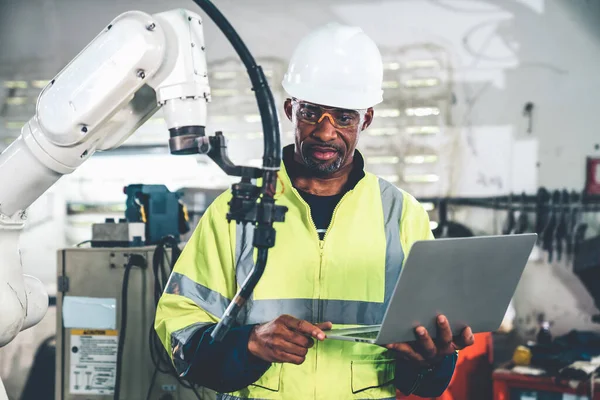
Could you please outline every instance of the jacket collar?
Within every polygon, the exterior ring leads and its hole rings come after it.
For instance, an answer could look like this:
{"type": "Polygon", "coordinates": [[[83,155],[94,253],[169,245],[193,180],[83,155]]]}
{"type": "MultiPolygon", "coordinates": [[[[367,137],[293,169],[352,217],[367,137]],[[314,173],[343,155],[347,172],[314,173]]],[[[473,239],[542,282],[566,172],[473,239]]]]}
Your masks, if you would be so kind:
{"type": "MultiPolygon", "coordinates": [[[[291,188],[293,185],[292,180],[295,175],[294,170],[293,160],[295,145],[291,144],[292,145],[285,146],[282,151],[282,161],[279,176],[285,186],[277,191],[280,193],[291,193],[291,190],[284,190],[287,188],[291,188]]],[[[353,168],[350,174],[350,176],[344,192],[354,189],[358,182],[365,177],[364,164],[364,159],[361,153],[357,150],[355,150],[353,162],[353,168]]]]}

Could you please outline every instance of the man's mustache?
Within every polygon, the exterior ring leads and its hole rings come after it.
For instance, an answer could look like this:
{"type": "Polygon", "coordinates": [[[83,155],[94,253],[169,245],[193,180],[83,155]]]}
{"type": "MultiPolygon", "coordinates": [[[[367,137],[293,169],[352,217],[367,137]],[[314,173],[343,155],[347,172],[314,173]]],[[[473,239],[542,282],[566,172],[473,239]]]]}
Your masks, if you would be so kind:
{"type": "Polygon", "coordinates": [[[313,148],[318,147],[320,151],[325,150],[329,150],[337,152],[342,152],[342,148],[340,146],[327,144],[329,145],[315,144],[306,144],[303,148],[308,151],[308,150],[312,150],[313,148]]]}

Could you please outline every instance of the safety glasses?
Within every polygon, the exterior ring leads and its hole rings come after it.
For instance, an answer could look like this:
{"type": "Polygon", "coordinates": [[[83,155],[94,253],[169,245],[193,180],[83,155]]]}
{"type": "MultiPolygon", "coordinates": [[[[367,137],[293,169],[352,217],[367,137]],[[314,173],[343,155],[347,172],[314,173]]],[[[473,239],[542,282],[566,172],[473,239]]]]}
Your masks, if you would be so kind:
{"type": "Polygon", "coordinates": [[[326,118],[328,118],[332,125],[339,129],[353,129],[359,126],[363,120],[366,110],[350,110],[330,107],[326,107],[303,101],[296,99],[292,99],[292,104],[293,112],[299,122],[313,125],[321,123],[326,118]]]}

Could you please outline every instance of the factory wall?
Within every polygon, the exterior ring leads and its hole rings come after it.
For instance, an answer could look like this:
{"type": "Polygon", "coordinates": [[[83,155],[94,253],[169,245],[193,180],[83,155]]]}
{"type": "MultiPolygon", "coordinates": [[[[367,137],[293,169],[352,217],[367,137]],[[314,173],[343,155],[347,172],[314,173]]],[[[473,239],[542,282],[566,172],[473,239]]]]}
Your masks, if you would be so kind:
{"type": "Polygon", "coordinates": [[[486,59],[499,66],[507,65],[501,78],[494,84],[483,82],[474,85],[463,97],[463,102],[472,103],[469,109],[467,121],[474,126],[481,125],[501,125],[508,124],[514,127],[515,137],[521,139],[533,137],[537,139],[539,147],[538,166],[539,185],[552,189],[563,188],[579,190],[583,188],[585,176],[585,156],[600,155],[600,115],[596,110],[600,78],[596,67],[600,61],[600,3],[593,1],[559,1],[495,1],[507,12],[511,13],[514,18],[483,23],[477,29],[494,31],[496,35],[485,42],[485,34],[477,41],[473,40],[471,48],[480,62],[486,59]],[[493,53],[494,44],[500,39],[511,50],[505,54],[493,53]],[[531,131],[528,132],[529,119],[524,114],[525,104],[533,103],[531,131]]]}

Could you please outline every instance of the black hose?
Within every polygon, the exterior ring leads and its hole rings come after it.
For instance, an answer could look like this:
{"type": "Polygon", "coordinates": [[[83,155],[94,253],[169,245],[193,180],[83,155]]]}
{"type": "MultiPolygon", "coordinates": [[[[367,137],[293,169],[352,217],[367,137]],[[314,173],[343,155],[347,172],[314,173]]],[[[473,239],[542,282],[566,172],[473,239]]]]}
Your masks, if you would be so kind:
{"type": "Polygon", "coordinates": [[[280,126],[277,110],[273,96],[261,66],[257,65],[253,57],[240,37],[226,18],[210,0],[193,0],[213,21],[229,41],[245,66],[254,90],[258,105],[259,112],[261,116],[263,131],[264,147],[263,166],[266,168],[279,168],[281,161],[280,126]]]}
{"type": "MultiPolygon", "coordinates": [[[[154,282],[154,303],[156,308],[175,265],[181,253],[178,241],[172,236],[165,236],[157,242],[153,256],[152,267],[154,282]],[[171,250],[171,257],[168,256],[167,248],[171,250]],[[165,266],[165,258],[167,262],[165,266]]],[[[198,400],[203,400],[194,385],[182,379],[177,373],[174,368],[171,360],[160,340],[154,328],[154,324],[152,322],[149,328],[149,349],[152,362],[155,368],[147,393],[147,399],[151,394],[158,372],[175,377],[181,386],[185,388],[192,390],[196,396],[198,400]]]]}
{"type": "Polygon", "coordinates": [[[150,385],[149,386],[147,391],[146,400],[151,400],[151,398],[152,390],[156,380],[158,372],[160,371],[156,367],[152,376],[150,385]]]}
{"type": "Polygon", "coordinates": [[[239,295],[245,299],[248,299],[261,277],[264,272],[266,266],[268,254],[268,249],[264,248],[259,248],[257,251],[257,259],[256,263],[252,272],[244,283],[243,287],[240,288],[239,295]]]}
{"type": "MultiPolygon", "coordinates": [[[[245,66],[254,90],[262,123],[264,144],[263,165],[262,175],[263,179],[260,202],[263,207],[259,209],[265,214],[272,210],[273,200],[276,191],[277,179],[276,171],[280,168],[281,160],[280,125],[275,102],[262,68],[257,64],[248,49],[235,30],[224,16],[210,0],[193,0],[213,21],[229,41],[245,66]]],[[[268,248],[273,246],[275,233],[272,227],[273,220],[270,216],[262,215],[263,221],[270,222],[253,221],[258,223],[257,229],[264,230],[263,242],[258,246],[256,240],[254,244],[258,249],[258,259],[250,275],[230,304],[211,335],[213,339],[218,341],[222,339],[233,325],[239,312],[251,294],[263,274],[266,264],[268,248]]]]}
{"type": "MultiPolygon", "coordinates": [[[[175,263],[179,257],[180,253],[177,240],[172,236],[167,236],[160,239],[157,244],[153,256],[152,267],[154,282],[154,304],[156,308],[161,297],[175,263]],[[166,255],[165,250],[168,246],[171,250],[171,259],[167,268],[164,262],[166,255]]],[[[149,341],[151,361],[158,372],[171,375],[178,378],[173,368],[172,363],[159,338],[155,330],[153,322],[149,326],[149,341]]]]}
{"type": "Polygon", "coordinates": [[[252,271],[234,298],[229,305],[218,324],[210,334],[214,341],[222,341],[227,333],[236,322],[236,317],[239,312],[252,293],[256,285],[262,276],[266,266],[268,253],[268,248],[258,248],[257,253],[257,260],[252,271]]]}
{"type": "MultiPolygon", "coordinates": [[[[181,252],[178,246],[177,240],[172,236],[162,237],[158,243],[153,256],[154,294],[155,305],[158,303],[173,268],[181,252]],[[165,251],[165,247],[170,247],[172,254],[169,263],[170,270],[166,271],[163,261],[167,255],[165,251]]],[[[147,266],[146,259],[142,256],[138,254],[132,254],[125,268],[123,279],[121,297],[121,314],[119,340],[117,354],[117,368],[115,380],[114,400],[119,400],[121,388],[121,379],[123,356],[127,330],[128,291],[131,268],[136,267],[143,269],[147,266]]],[[[173,368],[171,360],[160,342],[152,323],[150,327],[149,335],[150,355],[155,368],[147,393],[147,399],[151,395],[152,389],[155,383],[158,372],[169,374],[175,377],[183,387],[191,389],[199,400],[201,400],[199,393],[193,385],[181,379],[173,368]]]]}
{"type": "Polygon", "coordinates": [[[133,267],[138,267],[142,269],[146,268],[146,261],[144,257],[138,254],[132,254],[129,258],[128,262],[125,266],[121,296],[121,315],[119,339],[117,353],[115,385],[114,390],[114,400],[119,400],[120,396],[121,382],[122,364],[124,347],[126,339],[127,319],[127,310],[128,288],[130,272],[133,267]]]}

